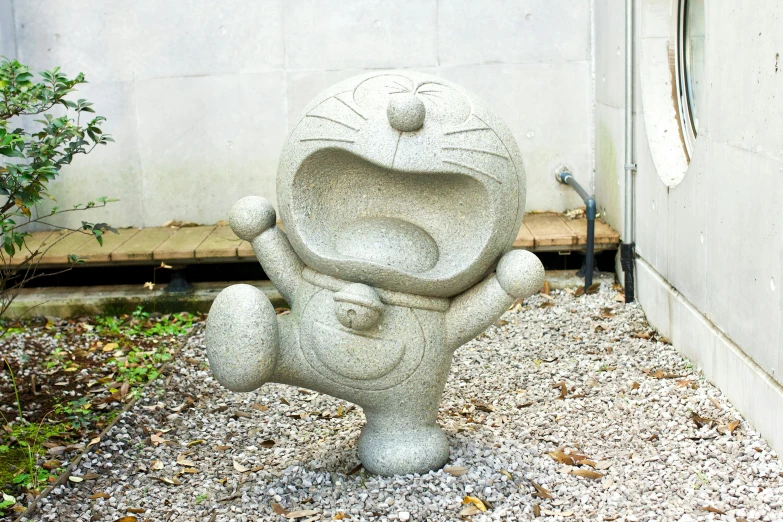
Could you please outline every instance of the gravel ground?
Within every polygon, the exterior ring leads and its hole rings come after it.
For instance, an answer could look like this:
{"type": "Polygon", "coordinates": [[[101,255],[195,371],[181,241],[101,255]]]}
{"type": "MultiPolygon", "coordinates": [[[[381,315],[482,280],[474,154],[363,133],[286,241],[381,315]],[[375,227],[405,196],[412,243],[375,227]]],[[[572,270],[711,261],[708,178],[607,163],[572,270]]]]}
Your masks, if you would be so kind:
{"type": "Polygon", "coordinates": [[[650,330],[639,307],[615,301],[616,292],[605,285],[597,294],[578,297],[567,291],[532,297],[477,339],[458,350],[442,402],[440,420],[451,441],[451,468],[427,474],[381,478],[357,469],[356,443],[364,419],[360,409],[331,397],[280,385],[268,385],[253,394],[233,394],[219,387],[207,371],[201,327],[192,335],[169,375],[148,388],[134,410],[126,414],[75,473],[89,479],[64,486],[45,499],[33,520],[114,520],[207,521],[287,520],[301,514],[300,520],[456,520],[477,509],[462,503],[467,495],[481,500],[488,511],[465,516],[471,520],[532,520],[538,514],[545,520],[783,520],[783,468],[776,455],[720,393],[671,347],[650,330]]]}

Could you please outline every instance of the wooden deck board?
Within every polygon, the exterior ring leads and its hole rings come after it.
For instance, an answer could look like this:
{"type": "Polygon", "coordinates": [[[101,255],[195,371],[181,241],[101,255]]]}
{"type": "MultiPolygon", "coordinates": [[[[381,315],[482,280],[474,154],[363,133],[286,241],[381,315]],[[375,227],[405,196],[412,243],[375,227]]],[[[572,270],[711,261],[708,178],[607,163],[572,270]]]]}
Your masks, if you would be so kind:
{"type": "MultiPolygon", "coordinates": [[[[228,226],[222,224],[213,226],[182,227],[178,229],[168,227],[134,228],[120,229],[120,234],[106,233],[102,248],[92,235],[80,234],[61,240],[41,259],[41,263],[49,265],[66,265],[68,254],[76,254],[88,263],[153,263],[157,261],[203,262],[234,261],[247,261],[256,259],[251,244],[236,237],[228,226]]],[[[563,251],[584,249],[586,241],[586,219],[567,219],[557,213],[535,213],[526,215],[514,242],[514,247],[537,251],[563,251]]],[[[603,221],[596,220],[595,244],[598,249],[610,248],[620,243],[619,234],[603,221]]],[[[58,239],[65,232],[57,231],[33,232],[26,240],[30,251],[44,249],[58,239]]],[[[17,266],[26,258],[27,249],[21,253],[17,253],[10,261],[11,266],[17,266]]]]}
{"type": "Polygon", "coordinates": [[[49,230],[45,231],[32,232],[29,236],[26,237],[25,245],[21,250],[17,250],[14,256],[9,259],[4,251],[3,254],[6,264],[13,266],[18,266],[24,262],[27,257],[41,248],[45,240],[54,234],[59,236],[59,231],[55,230],[49,230]]]}
{"type": "Polygon", "coordinates": [[[199,259],[208,258],[232,258],[237,257],[237,250],[242,242],[233,232],[230,227],[221,225],[215,227],[211,234],[195,249],[195,257],[199,259]]]}
{"type": "Polygon", "coordinates": [[[554,213],[526,214],[524,222],[534,238],[534,247],[571,247],[577,244],[577,236],[564,221],[561,215],[554,213]]]}
{"type": "Polygon", "coordinates": [[[143,228],[130,239],[114,250],[111,254],[111,261],[116,262],[150,261],[153,260],[153,251],[177,231],[176,229],[165,227],[143,228]]]}
{"type": "MultiPolygon", "coordinates": [[[[595,223],[594,240],[594,245],[618,244],[620,239],[619,234],[604,222],[597,219],[595,223]]],[[[577,237],[577,244],[582,245],[586,244],[587,238],[587,218],[579,218],[577,219],[566,219],[565,223],[574,233],[577,237]]]]}
{"type": "Polygon", "coordinates": [[[196,250],[202,243],[213,231],[217,227],[213,226],[197,226],[195,227],[184,227],[179,229],[156,248],[153,250],[153,259],[164,261],[194,259],[196,250]]]}
{"type": "Polygon", "coordinates": [[[533,235],[532,234],[523,221],[519,231],[513,245],[516,248],[521,248],[528,249],[533,248],[535,244],[533,235]]]}
{"type": "Polygon", "coordinates": [[[111,255],[114,251],[139,233],[141,229],[135,228],[126,228],[124,229],[118,229],[118,234],[111,232],[104,232],[103,236],[103,245],[99,244],[94,238],[81,247],[78,252],[79,257],[84,259],[85,263],[107,263],[111,261],[111,255]]]}
{"type": "Polygon", "coordinates": [[[90,241],[97,242],[92,234],[67,231],[57,237],[54,235],[41,246],[44,250],[40,260],[40,264],[46,264],[65,265],[69,264],[69,260],[68,256],[74,254],[79,256],[83,246],[90,241]]]}

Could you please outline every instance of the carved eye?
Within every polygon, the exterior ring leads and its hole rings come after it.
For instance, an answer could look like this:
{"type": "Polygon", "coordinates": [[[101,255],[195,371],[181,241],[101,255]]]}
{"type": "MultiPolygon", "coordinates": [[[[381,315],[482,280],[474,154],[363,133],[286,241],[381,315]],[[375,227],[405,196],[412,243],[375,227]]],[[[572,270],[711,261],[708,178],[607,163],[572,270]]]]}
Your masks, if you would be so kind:
{"type": "Polygon", "coordinates": [[[365,80],[356,87],[353,94],[354,101],[364,112],[375,113],[377,111],[381,112],[385,115],[386,109],[388,105],[390,97],[396,94],[413,93],[415,86],[412,81],[404,76],[392,74],[382,74],[365,80]]]}

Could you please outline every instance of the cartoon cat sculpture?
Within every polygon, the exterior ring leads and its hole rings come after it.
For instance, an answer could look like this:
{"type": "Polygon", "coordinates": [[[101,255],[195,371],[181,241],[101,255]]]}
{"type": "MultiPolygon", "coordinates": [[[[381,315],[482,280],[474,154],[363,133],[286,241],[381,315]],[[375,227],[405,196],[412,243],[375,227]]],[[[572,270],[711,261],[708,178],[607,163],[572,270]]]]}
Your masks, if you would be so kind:
{"type": "Polygon", "coordinates": [[[435,420],[454,351],[493,323],[516,299],[529,296],[541,287],[545,270],[535,255],[511,248],[524,214],[525,190],[523,166],[516,143],[504,123],[477,97],[451,83],[428,75],[407,71],[369,74],[345,80],[319,95],[307,106],[283,148],[277,176],[278,203],[285,233],[276,226],[276,211],[266,199],[253,196],[242,199],[231,209],[230,224],[237,236],[250,242],[263,269],[291,307],[291,314],[277,316],[263,291],[248,285],[233,285],[219,294],[209,313],[206,335],[207,353],[212,371],[219,383],[234,391],[252,391],[267,382],[285,383],[340,397],[362,407],[367,421],[359,440],[359,457],[367,471],[383,475],[422,473],[442,467],[450,457],[447,439],[435,420]]]}

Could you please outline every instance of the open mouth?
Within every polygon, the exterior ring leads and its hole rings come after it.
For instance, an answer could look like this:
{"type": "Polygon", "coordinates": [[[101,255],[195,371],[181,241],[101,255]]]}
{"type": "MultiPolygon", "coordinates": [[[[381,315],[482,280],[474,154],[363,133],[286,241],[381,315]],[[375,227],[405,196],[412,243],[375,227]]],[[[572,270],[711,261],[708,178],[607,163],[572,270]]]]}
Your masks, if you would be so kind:
{"type": "Polygon", "coordinates": [[[295,233],[291,239],[305,250],[308,263],[314,268],[361,280],[363,274],[382,272],[392,276],[396,273],[431,278],[449,277],[462,271],[480,255],[488,240],[491,230],[491,213],[487,191],[483,184],[469,175],[453,172],[408,172],[377,165],[342,149],[328,148],[316,151],[302,163],[295,176],[292,188],[291,209],[295,233]]]}

